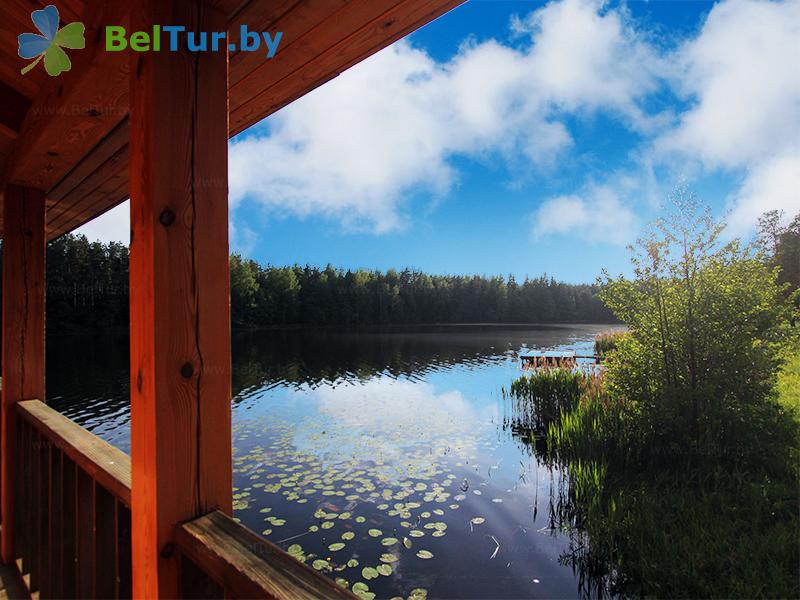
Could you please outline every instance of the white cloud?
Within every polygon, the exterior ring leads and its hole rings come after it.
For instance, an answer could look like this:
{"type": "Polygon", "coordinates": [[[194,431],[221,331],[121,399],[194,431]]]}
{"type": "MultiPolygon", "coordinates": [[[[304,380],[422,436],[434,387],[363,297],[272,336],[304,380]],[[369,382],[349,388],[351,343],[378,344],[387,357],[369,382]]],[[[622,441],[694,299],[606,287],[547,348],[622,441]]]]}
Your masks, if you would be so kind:
{"type": "Polygon", "coordinates": [[[630,242],[637,223],[634,213],[620,199],[615,190],[608,186],[589,186],[582,195],[562,195],[545,200],[531,216],[533,234],[535,238],[551,235],[567,235],[579,237],[588,242],[595,243],[601,242],[615,244],[624,244],[630,242]]]}
{"type": "Polygon", "coordinates": [[[800,213],[800,154],[791,154],[787,153],[752,168],[744,184],[734,200],[729,220],[730,229],[733,234],[740,235],[746,234],[753,226],[764,212],[774,209],[782,210],[786,220],[800,213]]]}
{"type": "Polygon", "coordinates": [[[664,66],[657,52],[629,25],[627,15],[620,10],[602,10],[603,3],[590,0],[567,0],[548,4],[545,8],[532,13],[524,20],[516,20],[515,27],[516,33],[527,32],[532,36],[534,44],[528,57],[532,88],[538,90],[554,103],[570,111],[576,111],[582,108],[612,108],[629,119],[638,127],[646,125],[649,120],[638,105],[638,101],[646,94],[657,91],[664,66]]]}
{"type": "Polygon", "coordinates": [[[800,144],[800,80],[797,69],[797,58],[800,54],[800,1],[776,2],[744,0],[731,0],[716,5],[711,11],[698,37],[686,43],[675,56],[680,65],[678,89],[691,98],[696,99],[696,104],[682,115],[678,127],[664,136],[658,143],[661,150],[694,155],[709,167],[738,167],[782,152],[800,144]]]}
{"type": "Polygon", "coordinates": [[[488,159],[503,157],[510,168],[526,172],[554,165],[573,141],[563,119],[565,111],[593,111],[605,107],[623,116],[633,128],[651,126],[638,101],[658,86],[655,70],[649,67],[658,58],[639,40],[620,11],[601,11],[601,3],[587,0],[566,0],[552,3],[516,22],[516,30],[531,37],[528,46],[517,49],[492,40],[477,44],[465,44],[451,61],[439,64],[426,53],[402,41],[372,57],[272,116],[269,129],[233,144],[230,157],[231,197],[233,207],[245,200],[256,201],[274,213],[300,216],[321,215],[341,222],[345,227],[381,233],[405,227],[407,200],[415,191],[425,190],[441,197],[452,189],[459,177],[450,159],[457,155],[488,159]]]}
{"type": "Polygon", "coordinates": [[[99,241],[106,243],[111,241],[129,244],[130,238],[130,214],[129,201],[126,201],[108,211],[77,229],[73,233],[79,235],[85,235],[90,242],[99,241]]]}
{"type": "Polygon", "coordinates": [[[800,192],[798,162],[800,154],[800,77],[797,70],[797,58],[800,54],[800,3],[795,0],[780,2],[745,0],[728,0],[713,7],[697,37],[683,45],[675,55],[678,78],[675,83],[677,89],[695,104],[681,116],[676,127],[655,141],[655,150],[662,158],[671,154],[682,160],[697,160],[708,170],[743,171],[745,178],[740,190],[735,193],[731,223],[736,233],[742,233],[752,226],[761,212],[774,208],[797,211],[800,192]]]}

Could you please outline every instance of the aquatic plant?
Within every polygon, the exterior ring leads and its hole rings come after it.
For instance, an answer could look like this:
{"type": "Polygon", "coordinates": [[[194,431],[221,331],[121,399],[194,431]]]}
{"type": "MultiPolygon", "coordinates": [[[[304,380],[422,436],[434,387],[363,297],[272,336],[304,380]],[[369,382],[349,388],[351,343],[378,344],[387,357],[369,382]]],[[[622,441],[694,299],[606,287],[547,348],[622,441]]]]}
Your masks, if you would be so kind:
{"type": "Polygon", "coordinates": [[[602,358],[609,354],[611,352],[616,349],[618,341],[621,339],[624,334],[623,332],[602,332],[596,336],[594,343],[594,354],[602,358]]]}
{"type": "Polygon", "coordinates": [[[514,380],[508,390],[503,390],[504,395],[512,399],[513,426],[530,430],[534,435],[543,436],[549,425],[558,419],[564,413],[568,413],[575,409],[585,389],[593,386],[603,376],[591,372],[564,367],[541,367],[514,380]]]}

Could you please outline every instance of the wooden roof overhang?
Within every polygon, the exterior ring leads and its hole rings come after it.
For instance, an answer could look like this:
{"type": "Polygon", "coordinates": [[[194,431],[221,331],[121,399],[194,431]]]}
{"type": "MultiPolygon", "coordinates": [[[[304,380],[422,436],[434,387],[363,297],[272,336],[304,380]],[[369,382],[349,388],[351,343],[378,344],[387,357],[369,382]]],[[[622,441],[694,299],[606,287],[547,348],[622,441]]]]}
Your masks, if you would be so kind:
{"type": "MultiPolygon", "coordinates": [[[[46,191],[46,232],[49,240],[77,228],[128,198],[128,132],[129,110],[129,51],[109,52],[104,49],[103,27],[128,23],[127,3],[120,0],[4,0],[0,8],[0,43],[4,50],[0,58],[0,194],[8,182],[46,191]],[[73,68],[59,77],[49,77],[41,67],[22,75],[19,71],[29,62],[16,56],[18,34],[33,31],[31,11],[52,3],[56,4],[63,24],[78,20],[86,24],[86,49],[69,52],[73,68]]],[[[242,23],[253,31],[284,32],[279,51],[268,61],[262,52],[232,52],[229,58],[229,135],[234,136],[367,57],[452,9],[465,0],[220,0],[215,4],[228,16],[229,31],[234,41],[242,23]]],[[[0,233],[2,237],[2,205],[0,201],[0,233]]]]}

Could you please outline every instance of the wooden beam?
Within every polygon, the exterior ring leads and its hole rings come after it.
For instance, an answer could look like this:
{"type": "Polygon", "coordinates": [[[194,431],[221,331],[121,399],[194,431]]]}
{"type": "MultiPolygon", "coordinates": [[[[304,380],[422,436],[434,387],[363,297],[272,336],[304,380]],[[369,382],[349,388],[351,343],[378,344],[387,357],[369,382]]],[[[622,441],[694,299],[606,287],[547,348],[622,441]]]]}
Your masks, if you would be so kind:
{"type": "MultiPolygon", "coordinates": [[[[11,181],[45,190],[56,209],[47,230],[51,239],[79,226],[118,203],[126,195],[127,175],[119,182],[114,156],[131,100],[126,82],[130,72],[127,59],[134,52],[110,53],[99,49],[98,25],[113,22],[129,24],[125,0],[90,0],[87,9],[87,49],[74,53],[72,71],[50,81],[35,100],[16,140],[13,130],[0,127],[1,155],[13,144],[14,150],[8,158],[11,181]],[[112,178],[119,183],[106,197],[112,178]]],[[[234,52],[230,59],[230,134],[236,134],[331,79],[354,64],[460,4],[460,0],[211,0],[208,2],[229,12],[227,26],[233,40],[238,39],[238,26],[244,22],[251,28],[285,32],[280,49],[273,59],[265,60],[261,52],[234,52]]]]}
{"type": "Polygon", "coordinates": [[[45,195],[43,191],[12,185],[5,187],[3,206],[4,218],[2,325],[2,397],[0,413],[0,472],[2,496],[2,534],[1,553],[3,562],[8,564],[15,560],[15,499],[18,482],[16,473],[17,403],[24,400],[45,399],[45,355],[44,351],[45,303],[45,195]]]}
{"type": "Polygon", "coordinates": [[[84,11],[86,49],[71,52],[72,69],[66,73],[50,81],[33,102],[22,125],[17,143],[7,167],[7,181],[49,191],[127,115],[129,110],[128,63],[126,53],[105,51],[102,41],[102,29],[108,23],[127,26],[128,3],[123,0],[89,0],[84,11]]]}
{"type": "Polygon", "coordinates": [[[275,600],[356,600],[356,596],[330,579],[289,555],[277,546],[238,523],[227,515],[215,511],[182,525],[177,531],[176,540],[180,550],[204,572],[225,589],[225,597],[238,598],[269,598],[275,600]]]}
{"type": "Polygon", "coordinates": [[[251,72],[249,62],[232,62],[234,82],[231,86],[230,128],[232,136],[237,134],[300,97],[337,76],[343,71],[464,2],[464,0],[351,0],[346,6],[294,40],[288,40],[272,60],[259,63],[251,72]],[[302,65],[295,64],[298,56],[308,57],[308,62],[302,65]],[[242,77],[239,72],[248,72],[242,77]]]}
{"type": "MultiPolygon", "coordinates": [[[[131,197],[131,425],[133,560],[133,597],[178,597],[178,560],[173,548],[175,525],[214,509],[232,513],[231,382],[227,177],[227,56],[225,52],[181,52],[131,53],[130,185],[131,197]]],[[[145,30],[154,23],[181,23],[190,31],[223,31],[228,21],[225,14],[199,0],[142,0],[132,5],[132,30],[145,30]]]]}

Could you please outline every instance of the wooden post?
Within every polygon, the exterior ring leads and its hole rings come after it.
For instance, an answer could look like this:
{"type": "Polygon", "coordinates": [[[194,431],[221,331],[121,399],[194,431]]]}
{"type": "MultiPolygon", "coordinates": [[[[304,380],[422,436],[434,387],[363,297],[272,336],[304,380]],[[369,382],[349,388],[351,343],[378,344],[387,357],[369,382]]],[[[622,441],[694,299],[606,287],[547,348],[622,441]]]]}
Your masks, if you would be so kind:
{"type": "MultiPolygon", "coordinates": [[[[179,597],[178,558],[172,539],[177,524],[217,508],[228,514],[232,512],[231,381],[227,179],[227,50],[188,53],[181,35],[179,52],[168,51],[163,36],[161,52],[131,52],[130,186],[131,202],[131,257],[130,266],[131,336],[132,574],[133,598],[179,597]]],[[[227,30],[227,16],[200,0],[142,0],[132,3],[131,30],[152,31],[153,24],[185,26],[186,31],[218,32],[227,30]]]]}
{"type": "Polygon", "coordinates": [[[2,399],[0,445],[0,470],[2,497],[2,561],[8,564],[16,559],[15,548],[15,498],[18,484],[16,469],[16,402],[32,399],[45,401],[45,194],[38,190],[9,184],[4,191],[4,204],[2,330],[2,399]]]}

